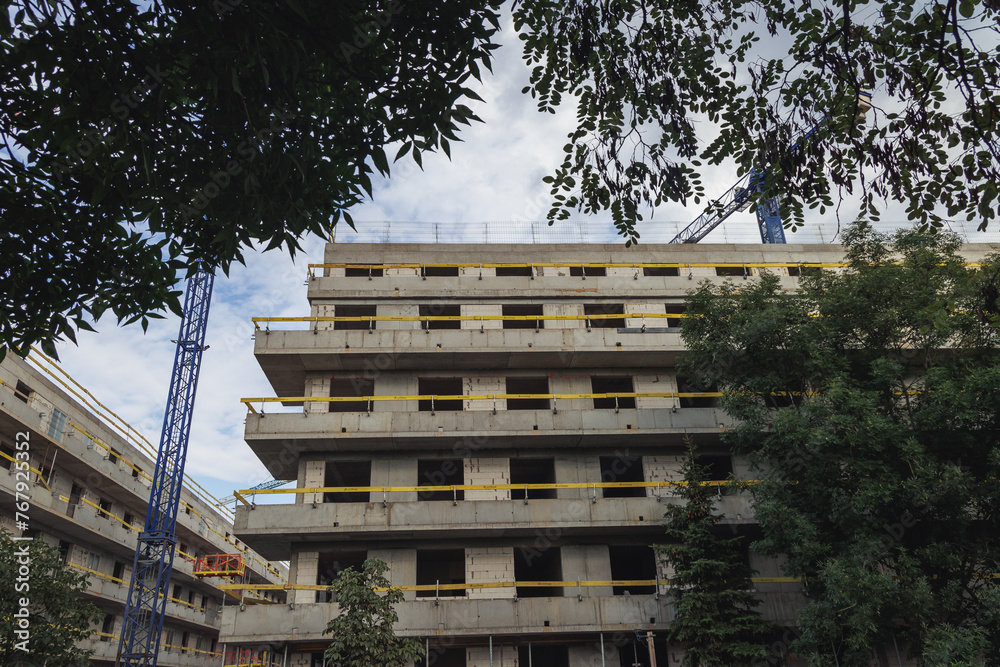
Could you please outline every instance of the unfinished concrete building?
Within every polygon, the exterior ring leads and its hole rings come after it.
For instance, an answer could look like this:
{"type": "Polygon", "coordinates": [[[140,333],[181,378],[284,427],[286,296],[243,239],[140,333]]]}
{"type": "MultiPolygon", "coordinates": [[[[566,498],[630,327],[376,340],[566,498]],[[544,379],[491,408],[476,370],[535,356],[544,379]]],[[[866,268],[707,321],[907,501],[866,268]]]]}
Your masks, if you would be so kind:
{"type": "MultiPolygon", "coordinates": [[[[155,461],[139,448],[150,449],[142,437],[51,364],[39,359],[47,373],[8,352],[0,368],[0,528],[14,535],[41,539],[58,548],[65,563],[89,576],[89,586],[84,596],[103,612],[92,637],[81,646],[94,651],[92,665],[114,665],[132,571],[137,536],[143,527],[155,461]],[[15,521],[15,449],[19,442],[29,443],[31,488],[26,528],[15,521]]],[[[219,641],[221,609],[227,604],[284,603],[284,591],[249,592],[236,589],[225,594],[218,586],[285,583],[287,571],[283,565],[265,561],[233,534],[231,521],[203,491],[188,486],[183,492],[176,527],[178,540],[158,661],[164,667],[217,667],[223,661],[223,646],[219,641]],[[220,553],[232,556],[217,563],[220,553]],[[205,576],[210,570],[226,574],[205,576]]],[[[226,664],[236,664],[234,654],[226,664]]]]}
{"type": "MultiPolygon", "coordinates": [[[[744,473],[744,463],[725,450],[719,438],[729,422],[709,387],[694,387],[675,370],[683,348],[679,332],[684,296],[699,280],[752,279],[767,265],[793,291],[801,264],[842,262],[839,245],[736,246],[478,245],[328,244],[324,265],[313,268],[308,285],[310,316],[296,321],[259,319],[254,351],[275,395],[247,401],[246,441],[276,479],[296,480],[298,487],[279,504],[239,506],[235,533],[268,559],[290,561],[289,607],[226,608],[222,634],[233,644],[281,647],[291,667],[317,667],[329,638],[322,631],[338,609],[323,589],[340,570],[374,555],[389,564],[391,582],[405,591],[397,631],[425,643],[427,665],[480,667],[680,664],[681,648],[662,641],[673,614],[664,596],[666,573],[650,546],[662,541],[665,504],[679,502],[669,483],[678,479],[685,433],[693,437],[715,480],[744,473]]],[[[765,617],[789,625],[802,601],[798,583],[782,579],[778,565],[748,552],[765,617]]],[[[753,536],[754,520],[746,495],[719,494],[727,529],[753,536]]]]}

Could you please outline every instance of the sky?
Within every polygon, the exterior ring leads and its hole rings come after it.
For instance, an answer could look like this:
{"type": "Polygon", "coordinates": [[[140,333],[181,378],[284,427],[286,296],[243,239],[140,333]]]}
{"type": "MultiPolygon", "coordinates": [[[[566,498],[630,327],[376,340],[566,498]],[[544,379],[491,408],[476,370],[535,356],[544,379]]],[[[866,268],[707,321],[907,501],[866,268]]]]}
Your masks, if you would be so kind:
{"type": "MultiPolygon", "coordinates": [[[[345,227],[337,231],[337,242],[379,237],[389,220],[392,240],[434,241],[433,223],[440,223],[440,237],[455,240],[465,230],[467,240],[481,240],[484,221],[493,232],[531,240],[526,222],[545,220],[549,193],[541,178],[560,163],[566,135],[573,129],[573,104],[557,115],[538,113],[531,99],[520,92],[527,83],[528,71],[521,60],[519,45],[508,18],[492,76],[478,89],[485,102],[473,108],[485,122],[463,130],[463,143],[453,143],[451,162],[443,155],[425,154],[423,171],[410,162],[395,164],[390,180],[376,183],[373,201],[352,210],[360,235],[345,227]]],[[[242,438],[246,410],[239,398],[275,396],[254,359],[251,316],[308,316],[305,282],[308,263],[322,263],[324,240],[309,237],[294,262],[283,251],[247,252],[246,266],[234,265],[229,275],[216,277],[207,333],[208,350],[204,352],[187,461],[186,472],[219,498],[271,479],[242,438]]],[[[78,347],[66,342],[58,347],[63,369],[156,445],[159,439],[179,323],[173,315],[153,322],[145,334],[137,324],[120,329],[110,317],[97,323],[98,333],[79,332],[78,347]]],[[[638,226],[645,239],[664,242],[703,211],[668,203],[638,226]]],[[[575,217],[573,223],[560,224],[550,237],[570,241],[614,241],[610,216],[575,217]]],[[[760,243],[752,211],[735,216],[703,242],[760,243]]],[[[832,214],[808,219],[809,231],[791,235],[788,242],[831,242],[838,222],[832,214]]],[[[734,165],[721,165],[704,174],[710,197],[720,196],[738,179],[734,165]]],[[[853,219],[858,207],[847,202],[839,214],[844,222],[853,219]]],[[[902,206],[889,208],[883,220],[903,220],[902,206]]],[[[280,502],[292,502],[292,496],[282,496],[280,502]]]]}

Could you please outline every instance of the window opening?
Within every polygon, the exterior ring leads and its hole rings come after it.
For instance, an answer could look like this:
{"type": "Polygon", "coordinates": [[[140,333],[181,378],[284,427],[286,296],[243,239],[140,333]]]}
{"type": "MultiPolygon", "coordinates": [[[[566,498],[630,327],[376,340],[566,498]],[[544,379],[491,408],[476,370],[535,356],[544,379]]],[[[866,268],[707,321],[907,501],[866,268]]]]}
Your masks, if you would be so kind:
{"type": "MultiPolygon", "coordinates": [[[[506,377],[506,394],[544,395],[549,393],[548,377],[506,377]]],[[[507,398],[507,410],[550,410],[550,400],[546,398],[507,398]]]]}
{"type": "MultiPolygon", "coordinates": [[[[645,482],[641,457],[631,457],[619,452],[619,456],[610,457],[600,457],[601,477],[601,482],[645,482]]],[[[603,492],[603,498],[618,498],[643,497],[647,495],[646,487],[604,487],[603,492]]]]}
{"type": "Polygon", "coordinates": [[[635,397],[620,395],[634,392],[633,379],[628,376],[606,377],[591,377],[592,393],[597,394],[619,394],[617,398],[613,396],[593,399],[595,409],[634,409],[636,405],[635,397]]]}
{"type": "MultiPolygon", "coordinates": [[[[365,397],[374,395],[374,379],[368,379],[359,377],[351,378],[332,378],[330,382],[330,397],[365,397]]],[[[360,400],[356,401],[329,401],[329,412],[365,412],[369,410],[369,404],[367,400],[360,400]]]]}
{"type": "Polygon", "coordinates": [[[461,320],[456,319],[452,320],[441,320],[425,319],[431,317],[443,316],[450,317],[457,317],[461,315],[461,306],[457,305],[431,304],[433,305],[420,305],[418,308],[418,314],[422,318],[421,325],[422,329],[429,329],[433,330],[442,329],[461,329],[461,320]]]}
{"type": "MultiPolygon", "coordinates": [[[[417,585],[435,585],[438,581],[441,585],[448,584],[465,584],[465,556],[464,549],[435,550],[423,550],[417,549],[416,578],[417,585]]],[[[440,590],[437,595],[441,597],[465,597],[465,589],[456,590],[440,590]]],[[[416,591],[416,597],[436,597],[435,590],[416,591]]]]}
{"type": "MultiPolygon", "coordinates": [[[[584,304],[584,314],[588,316],[597,315],[624,315],[624,304],[603,303],[601,304],[584,304]]],[[[625,327],[625,318],[602,318],[587,319],[588,328],[621,328],[625,327]]]]}
{"type": "MultiPolygon", "coordinates": [[[[326,464],[324,485],[330,487],[346,487],[371,486],[371,460],[367,461],[331,461],[326,464]]],[[[324,493],[323,503],[369,502],[370,492],[359,491],[351,492],[324,493]]]]}
{"type": "MultiPolygon", "coordinates": [[[[357,571],[361,571],[367,556],[367,551],[361,550],[336,550],[319,553],[317,579],[316,584],[330,586],[340,572],[352,567],[357,571]]],[[[317,591],[316,602],[326,603],[335,601],[335,594],[329,590],[317,591]]]]}
{"type": "MultiPolygon", "coordinates": [[[[374,305],[341,305],[339,304],[334,306],[334,313],[335,317],[357,317],[372,318],[376,316],[376,311],[377,307],[374,305]]],[[[334,330],[368,330],[370,326],[374,327],[377,323],[369,319],[357,321],[347,321],[335,320],[333,324],[334,330]]]]}
{"type": "MultiPolygon", "coordinates": [[[[559,547],[551,547],[540,550],[531,545],[527,547],[518,548],[514,550],[514,573],[516,582],[562,581],[561,556],[561,551],[559,547]]],[[[558,597],[563,595],[563,589],[554,587],[528,587],[518,585],[516,589],[517,598],[536,597],[558,597]]]]}
{"type": "MultiPolygon", "coordinates": [[[[511,485],[520,484],[550,484],[555,483],[555,473],[554,458],[510,458],[510,481],[511,485]]],[[[556,499],[556,489],[528,489],[527,494],[527,499],[556,499]]],[[[515,500],[525,500],[525,489],[515,489],[511,489],[511,498],[515,500]]]]}
{"type": "Polygon", "coordinates": [[[647,277],[667,276],[668,277],[679,276],[679,267],[643,267],[643,275],[647,277]]]}
{"type": "MultiPolygon", "coordinates": [[[[417,460],[418,474],[418,486],[447,486],[464,484],[464,461],[460,459],[417,460]]],[[[464,490],[456,490],[454,496],[451,490],[438,491],[429,490],[418,492],[418,498],[425,501],[464,500],[464,490]]]]}
{"type": "Polygon", "coordinates": [[[516,305],[508,304],[502,305],[502,314],[505,316],[522,316],[533,317],[536,319],[514,320],[502,320],[503,329],[540,329],[544,328],[545,321],[540,317],[543,315],[543,306],[539,304],[520,304],[516,305]]]}
{"type": "MultiPolygon", "coordinates": [[[[439,396],[457,396],[463,394],[463,378],[418,378],[418,385],[419,395],[426,396],[430,395],[439,396]]],[[[445,400],[428,398],[419,401],[418,410],[423,411],[463,411],[463,399],[449,399],[445,400]]]]}
{"type": "MultiPolygon", "coordinates": [[[[653,580],[657,578],[655,552],[651,546],[644,545],[609,546],[611,576],[612,580],[653,580]]],[[[630,595],[651,594],[655,592],[655,586],[613,586],[613,595],[623,595],[627,591],[630,595]]]]}

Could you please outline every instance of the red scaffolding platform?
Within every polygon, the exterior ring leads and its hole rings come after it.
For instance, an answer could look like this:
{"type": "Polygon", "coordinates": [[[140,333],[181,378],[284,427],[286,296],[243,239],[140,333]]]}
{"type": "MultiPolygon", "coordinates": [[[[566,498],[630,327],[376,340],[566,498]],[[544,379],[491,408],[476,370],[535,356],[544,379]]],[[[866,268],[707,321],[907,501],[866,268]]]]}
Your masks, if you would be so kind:
{"type": "Polygon", "coordinates": [[[194,575],[199,577],[214,576],[242,576],[245,572],[245,564],[242,554],[210,554],[197,557],[194,566],[194,575]]]}

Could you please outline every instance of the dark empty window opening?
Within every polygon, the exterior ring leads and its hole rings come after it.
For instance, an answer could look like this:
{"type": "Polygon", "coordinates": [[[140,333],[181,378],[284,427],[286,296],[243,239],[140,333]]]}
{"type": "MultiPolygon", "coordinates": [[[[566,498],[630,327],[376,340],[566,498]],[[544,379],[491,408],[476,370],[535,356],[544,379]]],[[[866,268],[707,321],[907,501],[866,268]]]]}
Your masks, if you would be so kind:
{"type": "Polygon", "coordinates": [[[104,518],[110,518],[111,514],[112,502],[108,500],[103,498],[99,498],[99,503],[100,510],[99,515],[104,518]]]}
{"type": "Polygon", "coordinates": [[[788,272],[788,275],[792,277],[796,277],[800,275],[800,267],[796,265],[797,266],[790,266],[786,267],[788,272]]]}
{"type": "Polygon", "coordinates": [[[544,328],[544,320],[540,318],[543,314],[543,306],[527,304],[523,305],[512,305],[506,304],[502,306],[502,316],[515,316],[526,317],[530,319],[509,320],[505,319],[502,323],[504,329],[539,329],[544,328]]]}
{"type": "Polygon", "coordinates": [[[568,646],[535,643],[518,647],[518,664],[523,666],[532,665],[543,665],[547,667],[569,667],[568,646]]]}
{"type": "Polygon", "coordinates": [[[110,448],[108,455],[108,460],[113,464],[117,465],[120,459],[120,452],[114,448],[110,448]]]}
{"type": "MultiPolygon", "coordinates": [[[[416,585],[455,584],[465,584],[465,556],[464,549],[435,550],[417,550],[416,562],[416,585]]],[[[416,597],[465,597],[465,589],[455,590],[425,590],[416,592],[416,597]]]]}
{"type": "MultiPolygon", "coordinates": [[[[555,467],[553,458],[510,458],[510,481],[511,485],[524,484],[550,484],[555,483],[555,467]]],[[[549,499],[556,498],[556,489],[527,489],[527,499],[549,499]]],[[[525,488],[518,489],[511,489],[511,498],[517,500],[525,499],[525,488]]]]}
{"type": "Polygon", "coordinates": [[[382,268],[373,268],[366,266],[365,267],[345,268],[345,277],[382,277],[384,272],[382,268]]]}
{"type": "Polygon", "coordinates": [[[181,599],[182,594],[180,585],[175,585],[173,589],[173,593],[172,597],[175,599],[181,599]]]}
{"type": "Polygon", "coordinates": [[[455,266],[426,266],[422,268],[424,277],[455,277],[459,275],[459,267],[455,266]]]}
{"type": "MultiPolygon", "coordinates": [[[[657,579],[656,559],[653,547],[644,545],[635,546],[609,546],[611,576],[612,580],[653,580],[657,579]]],[[[626,591],[633,595],[655,593],[655,586],[613,586],[613,595],[623,595],[626,591]]]]}
{"type": "Polygon", "coordinates": [[[597,394],[618,394],[617,399],[614,395],[606,397],[593,399],[595,409],[632,409],[636,407],[635,397],[629,396],[621,396],[620,394],[627,394],[635,392],[632,378],[627,376],[619,377],[591,377],[592,393],[597,394]]]}
{"type": "MultiPolygon", "coordinates": [[[[633,457],[620,452],[618,456],[610,457],[600,457],[601,481],[614,483],[623,482],[645,482],[641,457],[633,457]]],[[[646,487],[638,486],[634,487],[603,487],[603,498],[612,498],[646,497],[646,487]]]]}
{"type": "MultiPolygon", "coordinates": [[[[330,586],[339,573],[351,567],[360,572],[367,557],[367,552],[362,550],[336,550],[336,551],[319,552],[317,579],[316,584],[330,586]]],[[[333,592],[328,590],[317,591],[316,602],[333,602],[335,597],[333,592]]]]}
{"type": "Polygon", "coordinates": [[[721,455],[703,454],[696,456],[695,461],[697,464],[705,468],[705,481],[713,481],[728,480],[734,471],[731,456],[727,455],[721,455]]]}
{"type": "MultiPolygon", "coordinates": [[[[350,378],[331,378],[330,398],[371,397],[374,393],[374,379],[358,377],[350,378]]],[[[366,412],[370,407],[367,400],[360,400],[356,401],[329,401],[329,412],[366,412]]]]}
{"type": "MultiPolygon", "coordinates": [[[[516,582],[538,582],[561,581],[562,577],[560,548],[556,547],[540,550],[532,545],[514,549],[514,572],[516,582]]],[[[523,586],[517,585],[516,590],[517,598],[530,597],[558,597],[563,595],[563,589],[559,587],[547,587],[523,586]]]]}
{"type": "MultiPolygon", "coordinates": [[[[677,383],[679,393],[713,393],[718,391],[717,387],[713,385],[707,385],[689,379],[682,376],[678,376],[677,383]]],[[[708,408],[715,407],[718,403],[718,398],[710,396],[688,397],[682,397],[679,398],[680,408],[708,408]]]]}
{"type": "Polygon", "coordinates": [[[10,445],[5,442],[0,442],[0,451],[6,456],[0,457],[0,466],[9,470],[12,465],[12,460],[16,459],[15,454],[15,449],[10,445]]]}
{"type": "MultiPolygon", "coordinates": [[[[331,461],[326,464],[324,485],[330,487],[349,487],[370,486],[371,480],[371,460],[367,461],[331,461]]],[[[369,491],[354,491],[352,492],[332,492],[324,493],[323,503],[329,503],[368,502],[370,497],[369,491]]]]}
{"type": "Polygon", "coordinates": [[[111,640],[114,627],[115,618],[115,614],[106,614],[103,619],[101,631],[102,635],[99,641],[106,642],[111,640]]]}
{"type": "Polygon", "coordinates": [[[602,304],[584,304],[584,314],[588,317],[586,321],[589,328],[621,328],[625,327],[625,318],[605,317],[609,315],[624,315],[624,304],[604,303],[602,304]]]}
{"type": "Polygon", "coordinates": [[[131,474],[133,478],[138,479],[141,471],[141,467],[140,469],[138,466],[133,465],[131,474]]]}
{"type": "MultiPolygon", "coordinates": [[[[686,313],[686,305],[682,303],[667,303],[665,306],[665,313],[668,315],[682,315],[686,313]]],[[[668,327],[678,327],[682,326],[683,318],[668,317],[666,320],[668,327]]]]}
{"type": "Polygon", "coordinates": [[[371,318],[376,316],[376,305],[335,305],[334,310],[335,317],[359,317],[367,319],[353,321],[355,320],[346,321],[334,320],[334,330],[366,330],[370,328],[374,328],[376,324],[371,318]]]}
{"type": "Polygon", "coordinates": [[[128,512],[125,512],[122,519],[125,524],[132,526],[135,520],[132,514],[128,512]]]}
{"type": "Polygon", "coordinates": [[[438,399],[437,396],[457,396],[463,394],[463,378],[418,378],[418,385],[419,396],[435,396],[434,399],[424,399],[419,401],[418,410],[423,411],[463,411],[463,399],[438,399]]]}
{"type": "MultiPolygon", "coordinates": [[[[641,638],[631,637],[619,644],[619,660],[618,667],[651,667],[648,644],[645,631],[641,631],[641,638]]],[[[654,638],[653,642],[656,664],[661,667],[669,664],[667,642],[658,635],[663,633],[654,632],[654,638]]],[[[607,667],[611,667],[610,661],[607,667]]]]}
{"type": "Polygon", "coordinates": [[[496,276],[501,277],[523,276],[528,277],[533,275],[531,266],[509,266],[505,267],[496,267],[496,276]]]}
{"type": "MultiPolygon", "coordinates": [[[[451,486],[464,484],[464,463],[462,459],[438,459],[436,460],[418,460],[418,486],[451,486]]],[[[456,490],[454,493],[450,490],[430,490],[417,492],[419,499],[425,501],[464,500],[464,490],[456,490]]]]}
{"type": "MultiPolygon", "coordinates": [[[[429,651],[426,661],[423,656],[416,659],[414,663],[415,667],[466,667],[467,663],[467,651],[465,647],[455,647],[435,646],[432,642],[429,647],[429,651]]],[[[522,662],[521,665],[527,665],[527,663],[522,662]]]]}
{"type": "Polygon", "coordinates": [[[65,563],[67,560],[70,547],[70,543],[66,541],[60,541],[58,549],[59,549],[59,560],[65,563]]]}
{"type": "Polygon", "coordinates": [[[750,274],[749,269],[743,266],[715,266],[716,276],[733,277],[743,277],[750,274]]]}
{"type": "Polygon", "coordinates": [[[668,276],[668,277],[679,276],[679,267],[647,267],[643,267],[643,275],[647,277],[668,276]]]}
{"type": "Polygon", "coordinates": [[[418,309],[418,314],[422,318],[421,325],[422,329],[461,329],[461,321],[457,319],[441,320],[435,320],[434,317],[459,317],[461,314],[461,306],[455,305],[431,304],[433,305],[421,305],[418,309]]]}
{"type": "Polygon", "coordinates": [[[190,591],[188,595],[188,602],[191,606],[195,604],[195,595],[196,595],[194,591],[190,591]]]}
{"type": "Polygon", "coordinates": [[[579,265],[577,266],[570,266],[570,275],[580,277],[586,276],[589,277],[601,277],[606,276],[606,267],[600,266],[585,266],[579,265]]]}
{"type": "MultiPolygon", "coordinates": [[[[521,395],[544,395],[549,393],[548,377],[507,377],[506,382],[506,393],[521,395]]],[[[549,398],[507,398],[507,410],[548,410],[550,406],[549,398]]]]}
{"type": "Polygon", "coordinates": [[[113,578],[121,580],[124,574],[124,570],[125,566],[123,562],[115,561],[112,574],[113,578]]]}
{"type": "Polygon", "coordinates": [[[15,394],[18,399],[26,404],[34,392],[31,388],[22,381],[18,380],[15,387],[15,394]]]}

